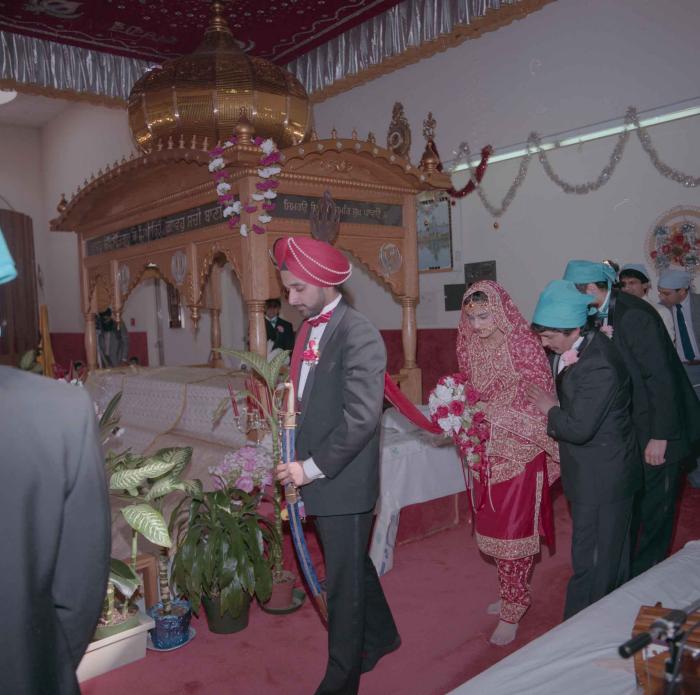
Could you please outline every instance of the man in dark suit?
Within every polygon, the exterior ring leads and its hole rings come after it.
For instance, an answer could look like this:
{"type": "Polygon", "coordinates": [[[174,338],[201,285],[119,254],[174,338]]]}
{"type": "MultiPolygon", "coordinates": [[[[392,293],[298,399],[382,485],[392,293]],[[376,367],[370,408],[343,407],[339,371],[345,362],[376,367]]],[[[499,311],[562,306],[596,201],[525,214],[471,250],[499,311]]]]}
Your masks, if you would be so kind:
{"type": "Polygon", "coordinates": [[[294,346],[294,332],[292,324],[279,316],[281,305],[280,299],[274,298],[266,300],[265,309],[267,340],[272,342],[272,349],[292,350],[294,346]]]}
{"type": "MultiPolygon", "coordinates": [[[[658,292],[661,303],[671,311],[676,338],[676,350],[696,393],[700,393],[700,297],[690,291],[691,283],[691,276],[688,271],[678,268],[669,268],[660,274],[658,292]]],[[[698,461],[688,476],[688,481],[693,487],[700,488],[700,461],[698,461]]]]}
{"type": "Polygon", "coordinates": [[[300,487],[307,513],[314,515],[325,558],[328,607],[328,664],[316,695],[353,694],[358,690],[361,673],[371,670],[382,656],[400,647],[400,638],[367,549],[379,484],[379,428],[382,411],[386,352],[381,336],[373,325],[344,301],[338,287],[350,277],[351,267],[344,255],[329,244],[306,238],[284,238],[275,243],[274,254],[290,302],[306,319],[300,330],[290,367],[302,408],[297,422],[296,453],[299,461],[278,466],[278,480],[300,487]]]}
{"type": "Polygon", "coordinates": [[[621,354],[632,380],[632,416],[644,465],[644,487],[637,499],[633,529],[633,551],[632,576],[640,574],[665,558],[670,546],[681,470],[690,455],[695,442],[700,441],[700,405],[666,330],[657,312],[643,300],[611,288],[610,270],[605,264],[582,260],[569,261],[564,278],[575,283],[580,292],[592,295],[601,329],[612,333],[612,341],[621,354]]]}
{"type": "Polygon", "coordinates": [[[546,287],[539,299],[532,325],[544,347],[555,353],[553,368],[559,400],[536,386],[530,386],[527,391],[535,404],[548,418],[548,434],[559,442],[562,482],[565,495],[570,502],[573,526],[572,541],[572,562],[574,574],[568,583],[564,616],[565,620],[607,594],[629,578],[630,529],[635,491],[641,487],[642,473],[630,411],[630,380],[623,361],[610,339],[596,329],[586,327],[589,297],[578,292],[573,283],[555,279],[546,287]]]}
{"type": "MultiPolygon", "coordinates": [[[[110,537],[110,512],[94,407],[84,390],[9,367],[0,367],[0,460],[4,483],[0,488],[0,552],[5,570],[0,573],[0,595],[3,599],[3,619],[6,638],[0,651],[0,691],[14,695],[79,695],[75,671],[94,632],[105,595],[109,565],[110,537]]],[[[0,283],[16,276],[0,231],[0,283]]]]}

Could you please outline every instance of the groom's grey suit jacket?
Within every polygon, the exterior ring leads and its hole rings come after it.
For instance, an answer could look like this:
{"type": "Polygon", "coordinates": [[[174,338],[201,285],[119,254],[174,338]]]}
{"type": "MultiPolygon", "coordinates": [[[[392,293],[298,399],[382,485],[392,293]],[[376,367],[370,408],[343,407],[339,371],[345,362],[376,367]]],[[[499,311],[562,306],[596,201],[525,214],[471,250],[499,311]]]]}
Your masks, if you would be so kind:
{"type": "Polygon", "coordinates": [[[319,361],[310,371],[304,388],[296,434],[297,459],[304,460],[310,456],[326,477],[315,480],[301,489],[306,510],[310,515],[323,516],[363,513],[374,509],[379,489],[379,430],[383,403],[386,350],[379,332],[365,317],[341,299],[324,331],[319,346],[319,361]]]}

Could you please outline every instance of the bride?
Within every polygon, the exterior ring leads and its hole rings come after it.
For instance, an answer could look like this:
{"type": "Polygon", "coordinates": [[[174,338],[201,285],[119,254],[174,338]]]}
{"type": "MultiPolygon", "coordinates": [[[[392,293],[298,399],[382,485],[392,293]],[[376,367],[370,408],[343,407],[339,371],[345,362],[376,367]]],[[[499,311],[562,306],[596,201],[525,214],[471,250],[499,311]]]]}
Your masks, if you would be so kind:
{"type": "Polygon", "coordinates": [[[543,535],[550,548],[554,537],[549,486],[558,476],[558,446],[546,433],[546,418],[528,401],[525,390],[531,382],[550,392],[554,391],[551,370],[542,347],[506,291],[496,282],[482,281],[470,286],[464,297],[457,343],[457,355],[460,371],[465,376],[467,384],[479,392],[490,429],[485,469],[470,469],[471,495],[477,545],[482,552],[496,560],[501,599],[488,607],[488,613],[499,614],[499,621],[490,641],[500,646],[515,640],[518,623],[532,602],[528,581],[543,535]]]}

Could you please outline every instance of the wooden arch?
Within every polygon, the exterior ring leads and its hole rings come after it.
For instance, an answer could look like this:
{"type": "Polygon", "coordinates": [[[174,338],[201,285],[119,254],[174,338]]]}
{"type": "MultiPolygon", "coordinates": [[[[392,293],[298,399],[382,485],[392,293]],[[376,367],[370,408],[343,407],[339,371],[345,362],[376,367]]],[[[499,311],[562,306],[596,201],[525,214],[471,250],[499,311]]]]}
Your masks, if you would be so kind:
{"type": "MultiPolygon", "coordinates": [[[[119,320],[126,297],[151,268],[179,290],[196,326],[203,309],[212,312],[212,348],[220,347],[219,304],[215,290],[205,303],[205,286],[211,274],[217,272],[216,258],[226,257],[238,279],[247,309],[250,348],[260,354],[266,354],[264,301],[280,294],[279,278],[268,258],[274,240],[285,235],[308,235],[310,211],[328,190],[343,214],[336,245],[347,251],[383,283],[401,304],[403,342],[405,365],[401,371],[402,389],[417,402],[421,396],[421,377],[415,361],[416,345],[416,306],[419,296],[416,229],[416,194],[424,190],[449,187],[447,175],[424,171],[371,141],[338,138],[311,141],[283,150],[276,207],[266,233],[243,236],[228,227],[217,201],[213,178],[208,169],[210,143],[194,138],[189,142],[161,144],[145,155],[116,163],[83,186],[50,224],[53,231],[76,231],[79,244],[82,310],[86,321],[85,340],[89,369],[97,366],[95,320],[101,292],[119,320]],[[402,260],[400,266],[386,264],[387,253],[402,260]]],[[[260,149],[250,143],[248,132],[240,132],[237,145],[224,152],[234,194],[246,201],[255,190],[260,149]]],[[[252,228],[252,216],[243,211],[240,221],[252,228]]]]}

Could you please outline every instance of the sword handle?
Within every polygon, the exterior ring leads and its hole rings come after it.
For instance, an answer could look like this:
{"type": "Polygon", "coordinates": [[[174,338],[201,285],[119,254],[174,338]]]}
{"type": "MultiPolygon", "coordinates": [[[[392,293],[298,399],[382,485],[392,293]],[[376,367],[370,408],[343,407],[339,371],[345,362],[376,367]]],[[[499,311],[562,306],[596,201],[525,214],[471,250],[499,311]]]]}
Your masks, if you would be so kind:
{"type": "MultiPolygon", "coordinates": [[[[296,425],[295,394],[293,382],[289,381],[284,383],[284,388],[282,414],[282,428],[284,432],[284,440],[283,453],[285,460],[285,464],[291,462],[295,458],[294,441],[294,436],[296,425]]],[[[297,488],[292,482],[284,486],[285,499],[288,505],[297,503],[299,499],[297,488]]]]}

